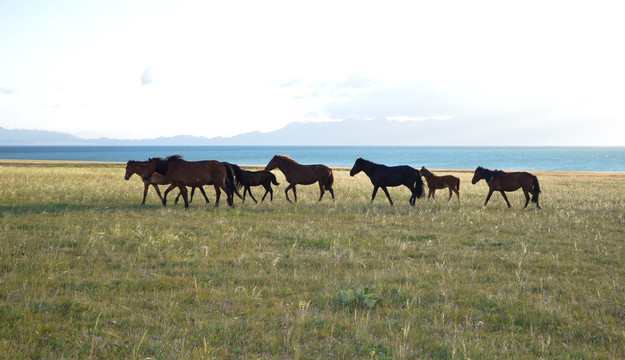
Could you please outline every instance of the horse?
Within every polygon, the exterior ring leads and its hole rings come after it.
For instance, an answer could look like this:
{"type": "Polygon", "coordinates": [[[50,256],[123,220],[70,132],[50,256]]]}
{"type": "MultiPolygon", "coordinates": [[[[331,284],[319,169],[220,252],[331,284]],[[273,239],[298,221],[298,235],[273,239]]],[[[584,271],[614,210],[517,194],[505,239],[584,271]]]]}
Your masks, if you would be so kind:
{"type": "Polygon", "coordinates": [[[350,176],[354,176],[362,171],[369,177],[374,187],[370,204],[374,200],[379,187],[383,190],[392,206],[393,202],[387,190],[387,186],[393,187],[403,185],[409,188],[412,194],[408,202],[414,207],[417,198],[423,197],[423,182],[418,171],[412,167],[406,165],[389,167],[389,166],[378,164],[362,158],[358,158],[355,163],[350,172],[350,176]]]}
{"type": "Polygon", "coordinates": [[[287,156],[281,155],[275,155],[270,161],[265,168],[266,171],[270,171],[276,168],[280,169],[283,173],[289,185],[285,190],[287,201],[292,202],[288,195],[288,191],[292,189],[295,201],[297,203],[296,184],[308,185],[319,182],[320,194],[319,200],[320,202],[326,190],[330,192],[333,200],[335,200],[333,189],[332,187],[334,180],[332,169],[322,164],[308,165],[302,165],[287,156]]]}
{"type": "Polygon", "coordinates": [[[471,184],[475,184],[483,178],[489,186],[489,191],[484,206],[487,204],[491,196],[494,191],[499,191],[510,209],[511,206],[506,196],[505,192],[510,191],[515,191],[520,188],[523,190],[526,200],[524,208],[526,208],[530,200],[529,194],[532,194],[531,202],[536,204],[537,208],[541,209],[539,202],[539,195],[541,192],[537,177],[527,172],[506,172],[498,170],[490,170],[479,166],[475,171],[471,184]]]}
{"type": "Polygon", "coordinates": [[[449,188],[449,195],[448,202],[450,201],[454,192],[456,193],[459,204],[460,202],[459,197],[459,193],[460,179],[454,176],[450,175],[439,176],[435,175],[426,168],[422,167],[419,171],[420,175],[424,177],[426,181],[429,191],[427,201],[429,202],[431,196],[436,202],[435,195],[435,191],[438,189],[442,189],[449,188]]]}
{"type": "Polygon", "coordinates": [[[145,180],[149,179],[155,172],[165,176],[169,179],[171,183],[170,187],[166,190],[163,199],[163,206],[166,206],[166,199],[167,195],[173,188],[178,187],[185,202],[186,209],[189,205],[186,186],[197,187],[210,184],[214,186],[216,194],[216,199],[215,206],[218,206],[222,188],[226,192],[228,205],[234,208],[233,195],[235,191],[234,178],[232,168],[216,160],[192,161],[183,160],[181,155],[173,155],[165,159],[159,158],[150,158],[148,161],[142,177],[145,180]]]}
{"type": "MultiPolygon", "coordinates": [[[[146,195],[151,184],[162,202],[163,198],[158,185],[170,185],[171,183],[166,177],[155,172],[147,181],[142,179],[144,183],[144,191],[142,205],[145,205],[146,195]]],[[[126,165],[125,180],[129,180],[132,175],[136,174],[141,177],[147,164],[147,161],[137,161],[129,160],[126,165]]],[[[201,186],[199,188],[206,201],[207,205],[210,202],[204,190],[201,186]]],[[[191,196],[188,203],[192,202],[193,197],[196,187],[192,187],[191,196]]],[[[179,193],[174,202],[177,203],[182,193],[179,193]]]]}
{"type": "Polygon", "coordinates": [[[270,201],[273,201],[273,190],[271,184],[279,185],[276,178],[274,174],[269,171],[265,170],[255,171],[249,171],[241,169],[241,182],[244,188],[242,201],[245,202],[246,191],[250,196],[257,204],[257,200],[252,195],[250,187],[262,185],[266,191],[261,200],[263,202],[267,194],[270,194],[270,201]]]}

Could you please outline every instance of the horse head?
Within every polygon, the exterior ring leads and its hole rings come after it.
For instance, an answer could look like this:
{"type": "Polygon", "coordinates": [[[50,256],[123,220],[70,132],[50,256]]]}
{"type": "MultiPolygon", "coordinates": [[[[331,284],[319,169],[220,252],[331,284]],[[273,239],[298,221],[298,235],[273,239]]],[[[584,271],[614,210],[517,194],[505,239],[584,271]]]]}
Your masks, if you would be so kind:
{"type": "Polygon", "coordinates": [[[419,171],[419,174],[422,176],[427,176],[425,175],[430,174],[430,171],[423,166],[422,167],[419,171]]]}
{"type": "Polygon", "coordinates": [[[484,169],[480,166],[478,166],[475,171],[472,180],[472,184],[475,184],[482,179],[483,179],[482,173],[484,169]]]}
{"type": "Polygon", "coordinates": [[[273,169],[277,168],[278,164],[278,155],[274,155],[274,156],[266,166],[264,170],[269,171],[273,170],[273,169]]]}
{"type": "Polygon", "coordinates": [[[135,162],[131,160],[130,159],[127,163],[125,173],[125,180],[129,180],[131,176],[135,173],[134,170],[134,164],[135,162]]]}
{"type": "Polygon", "coordinates": [[[270,171],[274,169],[279,168],[283,164],[294,163],[296,162],[289,157],[284,155],[274,155],[274,156],[265,168],[265,170],[270,171]]]}
{"type": "Polygon", "coordinates": [[[363,170],[362,167],[364,161],[366,161],[362,158],[358,158],[352,168],[350,172],[350,176],[354,176],[363,170]]]}

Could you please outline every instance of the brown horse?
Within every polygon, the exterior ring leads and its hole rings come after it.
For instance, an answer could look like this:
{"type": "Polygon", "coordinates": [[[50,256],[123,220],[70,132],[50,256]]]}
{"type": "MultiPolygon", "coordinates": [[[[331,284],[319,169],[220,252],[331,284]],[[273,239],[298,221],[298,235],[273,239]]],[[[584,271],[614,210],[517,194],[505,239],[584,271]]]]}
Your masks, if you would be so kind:
{"type": "Polygon", "coordinates": [[[186,209],[189,205],[186,186],[197,187],[205,185],[214,185],[216,196],[216,201],[215,206],[218,206],[222,188],[226,192],[228,204],[233,207],[233,196],[235,188],[233,173],[231,167],[215,160],[195,161],[189,161],[183,160],[181,155],[174,155],[165,159],[159,158],[152,158],[148,160],[147,164],[142,177],[145,180],[149,179],[155,172],[165,176],[171,181],[171,185],[165,192],[163,199],[163,205],[166,206],[166,199],[167,195],[173,188],[178,187],[185,202],[186,209]]]}
{"type": "MultiPolygon", "coordinates": [[[[155,172],[148,180],[143,180],[144,184],[144,191],[142,205],[145,205],[146,195],[151,184],[162,202],[163,198],[158,185],[169,185],[172,183],[166,177],[155,172]]],[[[148,161],[137,161],[129,160],[126,165],[125,180],[129,180],[132,175],[136,174],[141,177],[145,170],[148,161]]],[[[207,204],[210,202],[205,193],[204,189],[200,186],[199,188],[205,199],[207,204]]],[[[191,203],[196,187],[193,187],[189,201],[191,203]]],[[[180,192],[175,199],[175,203],[177,203],[181,194],[180,192]]]]}
{"type": "Polygon", "coordinates": [[[268,171],[278,168],[282,171],[289,185],[285,190],[287,201],[291,202],[288,195],[288,190],[292,188],[295,202],[297,202],[296,188],[295,186],[299,184],[304,185],[308,185],[319,182],[320,193],[319,202],[327,189],[330,193],[333,200],[335,199],[332,187],[334,181],[333,172],[329,167],[320,164],[312,165],[302,165],[287,156],[279,155],[275,155],[264,169],[268,171]]]}
{"type": "Polygon", "coordinates": [[[250,196],[257,204],[257,200],[252,195],[250,187],[253,186],[258,186],[262,185],[266,191],[261,200],[262,203],[269,192],[271,202],[273,199],[273,190],[271,184],[279,185],[274,174],[269,171],[265,170],[255,171],[249,171],[241,169],[241,175],[239,178],[241,183],[244,188],[243,196],[242,200],[245,201],[246,191],[250,196]]]}
{"type": "Polygon", "coordinates": [[[426,168],[422,167],[419,171],[420,175],[424,177],[426,180],[429,191],[427,201],[429,202],[431,196],[436,202],[435,195],[435,191],[438,189],[442,189],[449,188],[449,194],[448,203],[450,200],[454,192],[456,193],[458,199],[458,203],[460,203],[459,197],[459,193],[460,179],[454,176],[450,175],[439,176],[435,175],[426,168]]]}
{"type": "Polygon", "coordinates": [[[489,186],[489,192],[484,205],[485,207],[494,191],[499,191],[510,208],[511,206],[505,193],[506,191],[515,191],[520,188],[523,190],[526,200],[524,208],[526,208],[530,200],[529,194],[532,194],[531,202],[536,204],[537,208],[540,209],[539,202],[539,195],[541,191],[537,177],[527,172],[507,172],[496,170],[494,171],[480,167],[476,168],[471,184],[475,184],[483,178],[489,186]]]}

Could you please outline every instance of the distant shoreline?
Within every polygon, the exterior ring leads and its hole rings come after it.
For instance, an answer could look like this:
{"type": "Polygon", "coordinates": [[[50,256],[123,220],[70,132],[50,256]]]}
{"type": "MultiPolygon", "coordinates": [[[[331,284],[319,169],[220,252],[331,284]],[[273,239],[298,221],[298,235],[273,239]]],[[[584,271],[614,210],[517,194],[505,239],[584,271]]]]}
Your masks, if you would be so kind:
{"type": "MultiPolygon", "coordinates": [[[[33,160],[11,159],[0,159],[0,166],[21,165],[30,165],[35,166],[39,165],[78,166],[125,166],[125,162],[88,161],[60,160],[33,160]]],[[[543,170],[519,169],[517,170],[504,170],[507,171],[527,171],[543,175],[566,176],[589,176],[596,177],[625,176],[625,172],[580,171],[565,171],[543,170]]],[[[437,172],[464,173],[472,173],[475,169],[460,169],[430,168],[430,170],[437,172]]],[[[238,164],[240,166],[249,170],[260,170],[264,169],[265,165],[238,164]]],[[[336,170],[347,171],[351,169],[350,167],[336,166],[329,166],[336,170]]]]}

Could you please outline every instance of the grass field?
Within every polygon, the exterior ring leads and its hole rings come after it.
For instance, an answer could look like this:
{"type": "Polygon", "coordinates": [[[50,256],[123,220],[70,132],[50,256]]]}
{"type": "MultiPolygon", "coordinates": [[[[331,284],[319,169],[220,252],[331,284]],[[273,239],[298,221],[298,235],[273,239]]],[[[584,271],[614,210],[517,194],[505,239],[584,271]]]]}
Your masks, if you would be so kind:
{"type": "MultiPolygon", "coordinates": [[[[124,164],[18,163],[0,164],[0,353],[4,358],[79,359],[181,359],[355,359],[619,359],[625,357],[625,174],[537,173],[543,190],[540,211],[531,204],[524,211],[521,191],[508,195],[514,208],[508,209],[500,195],[495,193],[486,208],[482,207],[487,191],[486,183],[470,184],[471,172],[452,172],[461,178],[461,204],[446,202],[446,192],[437,192],[439,203],[419,199],[415,208],[408,205],[409,190],[397,188],[390,191],[396,206],[391,207],[382,193],[369,205],[372,187],[364,173],[351,178],[346,170],[335,170],[336,203],[326,198],[319,204],[317,186],[298,187],[298,204],[287,204],[284,195],[285,181],[280,171],[273,204],[236,203],[236,208],[207,206],[199,195],[188,210],[172,204],[164,209],[151,189],[145,206],[140,205],[144,185],[138,177],[124,181],[124,164]]],[[[254,188],[257,199],[262,195],[261,188],[254,188]]],[[[208,197],[214,199],[214,190],[207,188],[208,197]]]]}

